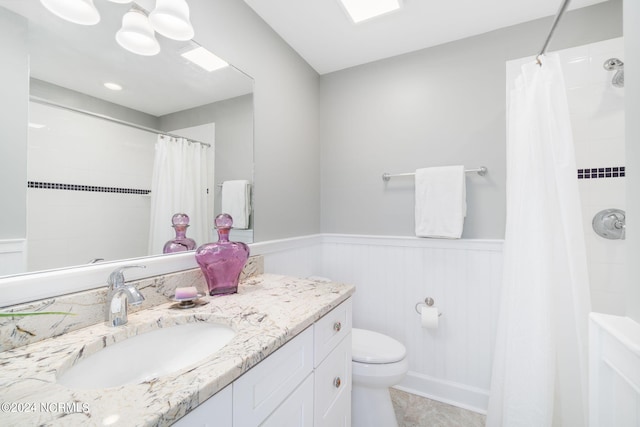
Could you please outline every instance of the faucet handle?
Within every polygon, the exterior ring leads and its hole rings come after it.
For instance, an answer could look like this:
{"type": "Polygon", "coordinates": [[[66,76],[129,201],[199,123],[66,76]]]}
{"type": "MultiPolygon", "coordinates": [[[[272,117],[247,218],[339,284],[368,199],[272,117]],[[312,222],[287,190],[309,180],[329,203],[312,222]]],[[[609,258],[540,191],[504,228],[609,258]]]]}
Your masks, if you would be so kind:
{"type": "Polygon", "coordinates": [[[146,265],[127,265],[119,268],[113,271],[109,276],[107,283],[111,288],[117,288],[124,285],[125,281],[123,271],[127,269],[134,268],[146,268],[146,265]]]}

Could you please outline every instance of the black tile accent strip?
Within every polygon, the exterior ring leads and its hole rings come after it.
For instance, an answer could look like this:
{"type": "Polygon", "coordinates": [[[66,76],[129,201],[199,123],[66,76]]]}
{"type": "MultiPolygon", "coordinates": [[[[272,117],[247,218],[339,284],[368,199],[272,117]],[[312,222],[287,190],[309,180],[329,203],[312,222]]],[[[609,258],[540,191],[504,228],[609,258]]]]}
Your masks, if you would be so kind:
{"type": "Polygon", "coordinates": [[[28,188],[50,189],[59,190],[84,191],[95,192],[114,193],[147,195],[151,193],[151,190],[139,189],[135,189],[112,187],[91,186],[87,185],[67,184],[58,183],[40,182],[28,181],[28,188]]]}
{"type": "Polygon", "coordinates": [[[577,169],[577,175],[578,179],[589,179],[606,178],[610,178],[625,177],[625,166],[620,166],[618,167],[609,167],[589,168],[577,169]]]}

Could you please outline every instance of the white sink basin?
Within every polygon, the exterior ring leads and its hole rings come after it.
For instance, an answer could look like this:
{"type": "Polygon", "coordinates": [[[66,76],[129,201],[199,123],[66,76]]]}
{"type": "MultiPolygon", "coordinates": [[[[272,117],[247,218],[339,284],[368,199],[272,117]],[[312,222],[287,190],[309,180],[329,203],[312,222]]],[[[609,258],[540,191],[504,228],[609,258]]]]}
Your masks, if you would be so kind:
{"type": "Polygon", "coordinates": [[[200,322],[170,326],[131,337],[118,343],[111,345],[84,359],[58,376],[57,383],[75,389],[98,389],[151,381],[162,376],[193,365],[221,349],[235,336],[235,332],[228,326],[212,323],[200,322]]]}

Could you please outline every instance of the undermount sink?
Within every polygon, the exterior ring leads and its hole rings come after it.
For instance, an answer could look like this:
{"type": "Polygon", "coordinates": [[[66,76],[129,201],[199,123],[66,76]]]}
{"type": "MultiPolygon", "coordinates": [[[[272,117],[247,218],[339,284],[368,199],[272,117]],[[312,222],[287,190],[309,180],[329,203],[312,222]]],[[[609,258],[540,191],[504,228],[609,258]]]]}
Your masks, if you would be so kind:
{"type": "Polygon", "coordinates": [[[152,381],[160,377],[193,365],[220,350],[235,336],[235,331],[227,326],[215,323],[197,322],[166,327],[131,337],[103,349],[85,358],[58,376],[57,383],[75,389],[98,389],[152,381]]]}

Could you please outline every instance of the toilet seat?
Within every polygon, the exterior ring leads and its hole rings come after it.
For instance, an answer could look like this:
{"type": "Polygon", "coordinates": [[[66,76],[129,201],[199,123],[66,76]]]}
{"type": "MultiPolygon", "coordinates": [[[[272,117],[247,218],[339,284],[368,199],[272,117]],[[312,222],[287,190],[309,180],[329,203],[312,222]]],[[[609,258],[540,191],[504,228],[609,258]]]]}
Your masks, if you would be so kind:
{"type": "Polygon", "coordinates": [[[404,345],[392,338],[383,334],[373,331],[355,328],[352,328],[352,360],[356,362],[372,364],[384,364],[397,362],[405,358],[406,354],[406,349],[404,345]]]}

